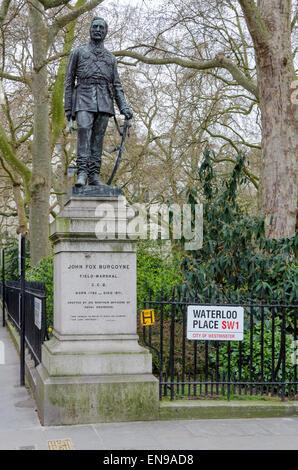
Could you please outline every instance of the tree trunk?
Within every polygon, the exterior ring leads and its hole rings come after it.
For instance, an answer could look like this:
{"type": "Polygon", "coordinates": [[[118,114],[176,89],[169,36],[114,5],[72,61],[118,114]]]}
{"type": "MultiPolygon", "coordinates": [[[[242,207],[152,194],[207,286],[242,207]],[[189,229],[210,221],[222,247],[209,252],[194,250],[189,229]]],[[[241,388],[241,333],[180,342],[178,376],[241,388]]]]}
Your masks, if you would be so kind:
{"type": "Polygon", "coordinates": [[[18,183],[14,183],[13,186],[14,201],[15,201],[17,207],[18,221],[17,234],[21,233],[25,235],[27,235],[28,234],[27,221],[24,202],[21,192],[20,184],[18,183]]]}
{"type": "Polygon", "coordinates": [[[32,149],[32,169],[31,192],[30,225],[30,242],[31,264],[34,265],[41,259],[49,255],[49,208],[50,186],[50,156],[49,133],[49,112],[48,99],[47,76],[47,70],[46,66],[40,67],[46,61],[47,51],[47,32],[42,20],[41,5],[37,0],[31,0],[30,5],[30,29],[33,52],[33,60],[34,68],[32,85],[34,101],[34,137],[32,149]]]}
{"type": "Polygon", "coordinates": [[[297,113],[298,107],[291,100],[292,89],[291,84],[295,78],[291,50],[291,34],[290,30],[291,10],[291,1],[259,0],[259,7],[270,34],[266,45],[255,44],[255,50],[258,80],[260,104],[262,119],[262,138],[263,160],[261,180],[263,185],[262,190],[263,210],[266,228],[266,235],[270,238],[292,237],[295,233],[297,202],[297,152],[298,118],[297,113]]]}

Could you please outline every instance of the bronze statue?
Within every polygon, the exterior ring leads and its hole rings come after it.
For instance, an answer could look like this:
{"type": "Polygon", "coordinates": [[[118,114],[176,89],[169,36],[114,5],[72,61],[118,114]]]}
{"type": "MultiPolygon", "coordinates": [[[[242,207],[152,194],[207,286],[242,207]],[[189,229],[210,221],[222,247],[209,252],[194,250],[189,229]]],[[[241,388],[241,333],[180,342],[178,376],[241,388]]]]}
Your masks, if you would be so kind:
{"type": "Polygon", "coordinates": [[[71,53],[65,77],[65,85],[64,106],[67,119],[77,120],[77,177],[76,186],[81,187],[87,184],[94,186],[98,186],[102,184],[98,176],[100,171],[104,136],[109,118],[115,115],[113,100],[115,99],[120,112],[127,119],[131,119],[133,114],[126,102],[122,86],[118,74],[116,57],[104,47],[104,41],[108,28],[107,24],[103,18],[96,17],[91,21],[90,32],[90,43],[75,48],[71,53]]]}

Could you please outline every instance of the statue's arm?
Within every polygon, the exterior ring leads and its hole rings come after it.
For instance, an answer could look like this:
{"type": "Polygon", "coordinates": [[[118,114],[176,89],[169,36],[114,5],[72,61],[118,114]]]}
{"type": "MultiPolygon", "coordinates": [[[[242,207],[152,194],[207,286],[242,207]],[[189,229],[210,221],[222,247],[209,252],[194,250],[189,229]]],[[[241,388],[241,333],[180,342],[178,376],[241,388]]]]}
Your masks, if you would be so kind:
{"type": "Polygon", "coordinates": [[[117,63],[115,60],[114,67],[114,71],[113,84],[115,99],[117,105],[121,114],[123,114],[129,119],[133,118],[133,114],[126,101],[122,85],[119,76],[117,68],[117,63]]]}
{"type": "Polygon", "coordinates": [[[66,72],[64,84],[64,107],[67,118],[71,117],[73,103],[72,102],[73,97],[73,93],[75,85],[76,72],[78,57],[78,51],[79,50],[75,49],[71,52],[66,72]]]}

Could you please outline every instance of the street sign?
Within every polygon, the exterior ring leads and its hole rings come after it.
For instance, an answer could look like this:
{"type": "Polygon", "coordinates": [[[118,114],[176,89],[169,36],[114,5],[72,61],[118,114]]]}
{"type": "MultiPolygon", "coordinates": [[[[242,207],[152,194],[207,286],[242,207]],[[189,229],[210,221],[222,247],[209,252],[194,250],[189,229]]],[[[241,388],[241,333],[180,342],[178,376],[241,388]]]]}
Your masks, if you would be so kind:
{"type": "Polygon", "coordinates": [[[149,326],[155,323],[155,319],[154,310],[152,309],[144,309],[146,310],[142,310],[140,315],[141,325],[144,326],[149,326]]]}
{"type": "Polygon", "coordinates": [[[239,341],[243,340],[243,321],[244,311],[243,307],[235,306],[225,306],[189,305],[187,313],[187,338],[191,340],[239,341]]]}
{"type": "Polygon", "coordinates": [[[34,297],[34,322],[38,329],[41,329],[42,309],[42,300],[36,297],[34,297]]]}
{"type": "Polygon", "coordinates": [[[21,276],[21,260],[22,244],[22,235],[20,232],[19,236],[18,251],[18,264],[19,276],[21,276]]]}
{"type": "Polygon", "coordinates": [[[2,279],[1,278],[2,290],[2,324],[4,328],[5,326],[5,302],[6,304],[5,295],[5,255],[4,248],[2,248],[1,251],[1,271],[2,271],[1,275],[2,279]]]}

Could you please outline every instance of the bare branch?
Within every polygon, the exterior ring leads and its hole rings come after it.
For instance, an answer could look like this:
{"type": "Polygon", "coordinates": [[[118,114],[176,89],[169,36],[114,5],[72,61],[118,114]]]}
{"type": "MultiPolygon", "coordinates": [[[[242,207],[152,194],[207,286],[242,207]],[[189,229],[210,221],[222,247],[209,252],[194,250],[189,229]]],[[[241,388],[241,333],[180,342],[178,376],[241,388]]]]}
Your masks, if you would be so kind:
{"type": "MultiPolygon", "coordinates": [[[[250,173],[245,165],[244,164],[243,169],[244,173],[246,174],[257,190],[258,188],[258,182],[259,178],[251,172],[250,173]]],[[[232,158],[227,157],[221,158],[215,158],[211,157],[211,160],[216,163],[226,162],[230,162],[234,164],[237,163],[235,162],[237,161],[232,158]]],[[[224,138],[224,137],[219,135],[218,137],[228,140],[224,138]]]]}
{"type": "Polygon", "coordinates": [[[39,0],[39,2],[43,5],[46,10],[52,8],[57,7],[62,5],[66,5],[71,1],[69,0],[39,0]]]}
{"type": "Polygon", "coordinates": [[[79,8],[76,9],[56,20],[51,29],[53,29],[53,36],[55,36],[60,29],[61,29],[68,24],[76,19],[83,14],[93,9],[104,1],[105,0],[89,0],[89,2],[79,8]]]}
{"type": "Polygon", "coordinates": [[[258,98],[258,88],[256,83],[248,79],[242,71],[229,59],[222,54],[218,54],[214,59],[201,61],[191,60],[187,60],[176,57],[168,57],[162,58],[150,57],[134,52],[125,50],[123,51],[114,51],[114,55],[118,57],[130,57],[145,63],[155,65],[160,65],[175,64],[186,68],[190,68],[198,70],[205,70],[217,68],[224,68],[229,71],[238,84],[244,87],[248,91],[258,98]]]}
{"type": "Polygon", "coordinates": [[[234,79],[238,84],[242,86],[251,93],[258,99],[259,96],[257,83],[249,79],[248,78],[233,62],[222,54],[218,54],[216,57],[217,60],[219,65],[217,66],[220,66],[226,69],[230,72],[234,79]]]}
{"type": "Polygon", "coordinates": [[[6,79],[19,82],[26,84],[30,86],[31,84],[31,80],[27,77],[23,77],[12,75],[8,73],[0,71],[0,78],[5,79],[6,79]]]}
{"type": "Polygon", "coordinates": [[[17,212],[6,213],[4,212],[0,212],[0,216],[7,217],[14,217],[18,215],[17,212]]]}
{"type": "Polygon", "coordinates": [[[244,14],[249,31],[254,42],[256,44],[263,47],[267,45],[267,41],[269,37],[269,32],[266,25],[256,4],[254,0],[237,0],[240,5],[244,14]]]}
{"type": "Polygon", "coordinates": [[[0,5],[0,25],[4,21],[7,15],[8,10],[11,0],[2,0],[1,4],[0,5]]]}
{"type": "Polygon", "coordinates": [[[295,15],[291,23],[291,31],[293,31],[295,27],[296,23],[298,20],[298,10],[297,10],[295,15]]]}
{"type": "Polygon", "coordinates": [[[29,139],[31,135],[33,135],[34,130],[33,126],[32,126],[27,133],[16,142],[16,148],[18,148],[21,144],[25,142],[29,139]]]}
{"type": "Polygon", "coordinates": [[[0,155],[0,162],[2,167],[6,172],[11,180],[13,184],[16,184],[16,179],[15,179],[13,174],[12,173],[5,164],[3,159],[0,155]]]}
{"type": "Polygon", "coordinates": [[[3,157],[13,170],[15,170],[23,179],[25,188],[27,195],[31,193],[29,191],[29,187],[31,176],[31,171],[16,155],[9,141],[5,131],[2,125],[0,123],[0,151],[3,157]]]}
{"type": "Polygon", "coordinates": [[[50,57],[49,57],[37,67],[36,66],[36,70],[37,72],[41,70],[42,68],[50,63],[68,56],[70,55],[70,54],[69,50],[68,52],[62,52],[50,57]]]}

